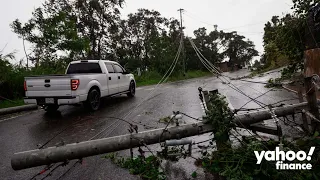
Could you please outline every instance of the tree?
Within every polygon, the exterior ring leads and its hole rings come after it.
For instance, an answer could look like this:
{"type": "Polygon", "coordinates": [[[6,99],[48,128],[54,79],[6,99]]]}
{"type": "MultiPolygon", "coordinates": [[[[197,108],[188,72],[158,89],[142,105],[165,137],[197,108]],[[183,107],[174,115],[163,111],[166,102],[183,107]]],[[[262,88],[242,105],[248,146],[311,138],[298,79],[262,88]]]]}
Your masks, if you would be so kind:
{"type": "Polygon", "coordinates": [[[261,64],[258,60],[255,60],[253,66],[255,68],[259,68],[261,64]]]}
{"type": "Polygon", "coordinates": [[[117,27],[120,13],[118,7],[122,5],[123,1],[105,0],[94,0],[58,1],[46,0],[42,7],[38,8],[34,11],[33,16],[27,23],[23,24],[17,19],[12,23],[11,27],[13,28],[14,32],[34,45],[33,52],[30,59],[36,63],[36,66],[42,65],[44,66],[51,62],[59,63],[61,62],[64,67],[72,60],[84,58],[96,59],[105,58],[112,53],[110,49],[115,44],[111,44],[109,40],[112,35],[118,31],[117,27]],[[107,46],[110,48],[105,48],[107,46]]]}
{"type": "Polygon", "coordinates": [[[299,17],[296,15],[286,14],[285,16],[279,19],[277,16],[274,16],[270,23],[270,21],[265,24],[264,43],[266,65],[267,67],[271,66],[276,67],[280,64],[285,64],[280,61],[287,61],[289,58],[289,64],[291,71],[295,71],[295,70],[303,68],[302,62],[304,47],[303,42],[303,38],[305,33],[304,30],[305,24],[303,18],[299,17]]]}
{"type": "Polygon", "coordinates": [[[314,6],[318,3],[320,3],[320,0],[293,0],[294,5],[293,6],[291,9],[294,9],[296,14],[300,15],[305,17],[308,11],[314,6]]]}
{"type": "Polygon", "coordinates": [[[304,51],[309,47],[306,47],[306,40],[315,41],[316,45],[319,41],[319,36],[313,37],[309,36],[313,29],[307,22],[307,17],[308,13],[314,6],[320,2],[319,0],[293,0],[294,5],[293,6],[294,13],[288,14],[281,18],[274,16],[270,21],[265,24],[264,43],[266,64],[271,65],[275,63],[282,63],[282,61],[289,61],[288,68],[289,72],[293,72],[299,69],[303,70],[303,59],[304,51]]]}
{"type": "Polygon", "coordinates": [[[254,56],[258,56],[258,51],[255,50],[255,46],[252,41],[248,40],[245,40],[245,36],[239,35],[234,31],[235,32],[226,33],[222,32],[222,36],[223,38],[222,42],[225,47],[223,54],[224,56],[229,58],[229,62],[233,65],[235,64],[244,65],[244,63],[248,63],[254,56]]]}
{"type": "MultiPolygon", "coordinates": [[[[135,64],[144,69],[148,67],[152,70],[158,70],[159,66],[154,62],[161,61],[165,64],[168,64],[168,61],[173,61],[179,43],[178,36],[181,33],[177,33],[179,24],[177,20],[173,19],[170,20],[166,18],[162,17],[160,13],[156,11],[152,11],[145,9],[139,9],[137,13],[128,15],[128,19],[122,21],[122,36],[121,42],[119,45],[119,51],[122,57],[122,61],[126,61],[130,62],[132,68],[135,64]]],[[[162,70],[159,70],[161,72],[165,69],[169,68],[167,65],[165,68],[161,68],[162,70]]]]}

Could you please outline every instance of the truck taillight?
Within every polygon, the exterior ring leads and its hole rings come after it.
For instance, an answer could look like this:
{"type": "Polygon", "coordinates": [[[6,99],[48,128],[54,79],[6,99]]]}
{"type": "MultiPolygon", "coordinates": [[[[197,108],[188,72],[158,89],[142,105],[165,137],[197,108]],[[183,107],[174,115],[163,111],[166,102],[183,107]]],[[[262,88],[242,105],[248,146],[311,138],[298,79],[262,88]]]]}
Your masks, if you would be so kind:
{"type": "Polygon", "coordinates": [[[78,79],[72,79],[71,82],[71,90],[75,90],[74,91],[78,89],[80,82],[78,79]]]}
{"type": "Polygon", "coordinates": [[[24,90],[27,91],[27,88],[26,81],[24,81],[24,90]]]}

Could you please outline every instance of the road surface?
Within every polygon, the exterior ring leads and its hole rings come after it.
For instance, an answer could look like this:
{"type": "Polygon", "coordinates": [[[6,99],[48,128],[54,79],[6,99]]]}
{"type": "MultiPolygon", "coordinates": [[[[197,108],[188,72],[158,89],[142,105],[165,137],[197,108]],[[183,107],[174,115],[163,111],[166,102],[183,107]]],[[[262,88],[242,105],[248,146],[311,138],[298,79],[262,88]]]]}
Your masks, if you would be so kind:
{"type": "MultiPolygon", "coordinates": [[[[220,93],[224,94],[231,105],[235,108],[239,108],[249,100],[249,98],[240,94],[218,79],[213,76],[164,84],[158,87],[154,91],[154,86],[148,86],[137,88],[136,97],[132,98],[122,96],[104,99],[100,110],[94,113],[88,113],[81,107],[60,107],[60,113],[50,115],[41,110],[15,115],[12,117],[4,117],[0,118],[0,156],[0,169],[1,179],[29,179],[45,168],[39,167],[16,171],[12,170],[10,160],[13,153],[35,149],[42,146],[47,147],[89,140],[120,135],[128,133],[128,124],[111,117],[124,118],[130,122],[139,123],[139,131],[152,128],[165,127],[158,119],[172,115],[172,111],[179,111],[200,119],[204,114],[200,106],[200,102],[198,94],[198,87],[208,90],[218,89],[220,93]],[[140,106],[136,108],[135,107],[152,92],[154,93],[140,106]],[[126,117],[125,114],[134,109],[134,111],[126,117]]],[[[128,170],[120,168],[110,162],[110,160],[103,159],[102,155],[83,159],[83,164],[78,164],[60,179],[139,179],[137,176],[130,175],[128,170]]],[[[190,174],[197,169],[189,158],[172,164],[166,165],[169,169],[169,179],[187,179],[191,178],[190,174]]],[[[232,81],[238,88],[251,97],[256,97],[269,90],[265,88],[263,84],[238,81],[232,81]]],[[[284,100],[297,98],[295,94],[282,90],[275,90],[257,99],[265,104],[269,104],[284,100]]],[[[46,179],[57,179],[72,166],[75,161],[71,161],[67,166],[59,168],[55,171],[46,179]]],[[[255,81],[260,81],[264,82],[270,78],[280,75],[277,71],[268,74],[263,77],[252,79],[255,81]]],[[[245,70],[232,73],[227,73],[227,75],[232,77],[243,76],[249,73],[245,70]]],[[[208,135],[193,137],[195,142],[208,139],[208,135]]],[[[196,121],[183,116],[182,123],[192,123],[196,121]]],[[[245,106],[245,108],[255,108],[259,107],[256,103],[252,102],[245,106]]],[[[287,104],[297,103],[297,100],[284,102],[287,104]]],[[[160,145],[153,145],[151,149],[157,149],[160,145]]],[[[47,172],[37,178],[40,179],[47,175],[47,172]]],[[[204,176],[198,176],[199,180],[205,178],[204,176]]],[[[128,151],[123,151],[122,154],[127,154],[128,151]]]]}

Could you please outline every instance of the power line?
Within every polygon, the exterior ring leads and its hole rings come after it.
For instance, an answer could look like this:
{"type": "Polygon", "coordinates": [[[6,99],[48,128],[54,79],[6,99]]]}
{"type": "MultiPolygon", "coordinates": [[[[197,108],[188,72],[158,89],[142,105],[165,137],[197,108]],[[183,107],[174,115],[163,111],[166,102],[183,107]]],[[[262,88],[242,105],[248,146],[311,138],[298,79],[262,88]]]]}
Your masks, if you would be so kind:
{"type": "MultiPolygon", "coordinates": [[[[223,28],[220,30],[226,30],[235,29],[239,28],[246,27],[254,26],[260,24],[268,22],[266,21],[260,21],[252,23],[239,26],[232,27],[228,28],[223,28]]],[[[189,11],[185,10],[186,13],[188,13],[188,14],[184,14],[187,16],[198,21],[208,25],[215,26],[214,24],[204,21],[198,19],[200,18],[197,18],[191,17],[194,16],[198,17],[189,11]],[[190,16],[191,14],[192,16],[190,16]]]]}
{"type": "Polygon", "coordinates": [[[190,37],[189,40],[191,44],[196,52],[197,55],[200,60],[208,70],[214,74],[215,74],[219,75],[216,77],[219,78],[223,83],[224,81],[218,76],[222,76],[227,82],[226,84],[231,88],[235,90],[241,94],[247,97],[253,101],[255,102],[262,107],[264,107],[261,105],[267,105],[259,101],[254,99],[246,94],[233,84],[217,70],[219,68],[217,68],[208,61],[201,53],[197,48],[194,43],[191,39],[190,37]],[[203,60],[202,58],[203,56],[203,60]],[[202,55],[199,55],[200,54],[202,55]],[[206,64],[207,63],[209,64],[206,64]]]}
{"type": "MultiPolygon", "coordinates": [[[[180,55],[182,48],[182,43],[183,39],[181,37],[180,42],[180,44],[176,55],[175,58],[172,63],[170,67],[165,74],[154,88],[143,100],[130,111],[121,119],[125,119],[131,114],[146,101],[151,97],[160,84],[161,84],[166,81],[170,76],[175,68],[177,63],[180,56],[180,55]]],[[[108,129],[109,128],[115,124],[116,124],[116,125],[114,129],[110,132],[108,133],[110,133],[116,129],[121,123],[121,121],[120,120],[116,120],[116,121],[107,127],[105,128],[101,131],[91,138],[89,139],[91,140],[98,136],[108,129]],[[115,123],[119,123],[117,124],[115,123]]]]}

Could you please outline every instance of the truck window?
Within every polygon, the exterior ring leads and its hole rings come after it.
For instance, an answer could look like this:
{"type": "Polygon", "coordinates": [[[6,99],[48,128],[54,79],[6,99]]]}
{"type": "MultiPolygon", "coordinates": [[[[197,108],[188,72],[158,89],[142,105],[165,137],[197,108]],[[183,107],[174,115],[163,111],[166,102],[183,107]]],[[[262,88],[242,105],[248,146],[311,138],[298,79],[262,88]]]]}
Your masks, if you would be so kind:
{"type": "Polygon", "coordinates": [[[114,64],[115,71],[118,73],[123,73],[123,69],[119,66],[120,65],[114,64]]]}
{"type": "Polygon", "coordinates": [[[109,64],[105,63],[106,67],[108,71],[108,73],[115,73],[115,71],[112,65],[113,64],[109,64]]]}
{"type": "Polygon", "coordinates": [[[70,64],[70,65],[67,71],[67,74],[77,74],[94,73],[102,73],[102,71],[99,64],[97,63],[77,63],[75,64],[70,64]]]}

